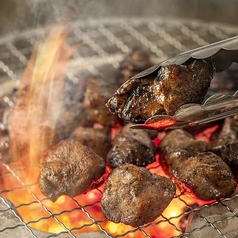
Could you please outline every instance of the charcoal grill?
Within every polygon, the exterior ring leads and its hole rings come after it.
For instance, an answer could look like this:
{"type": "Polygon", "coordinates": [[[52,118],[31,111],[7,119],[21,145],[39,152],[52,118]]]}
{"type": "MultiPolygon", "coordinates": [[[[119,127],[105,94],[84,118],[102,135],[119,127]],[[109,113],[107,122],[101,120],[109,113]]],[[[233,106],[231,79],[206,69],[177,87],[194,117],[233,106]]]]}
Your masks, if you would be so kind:
{"type": "MultiPolygon", "coordinates": [[[[140,235],[145,238],[161,236],[152,232],[152,227],[162,227],[166,224],[177,233],[176,237],[198,237],[202,231],[209,228],[215,231],[216,237],[230,237],[223,228],[222,224],[238,218],[237,210],[230,206],[229,202],[237,198],[238,194],[220,201],[198,206],[193,206],[185,201],[182,194],[177,193],[175,199],[189,208],[174,216],[162,216],[160,220],[144,226],[136,228],[128,227],[126,231],[121,232],[115,223],[114,229],[118,229],[115,236],[106,225],[108,221],[102,216],[100,220],[94,216],[93,209],[99,210],[100,198],[90,203],[82,204],[74,197],[70,202],[75,204],[72,210],[63,209],[57,214],[49,208],[47,199],[35,194],[34,186],[37,186],[37,178],[33,183],[29,184],[22,180],[22,173],[30,168],[20,168],[0,162],[0,182],[4,178],[13,181],[11,187],[5,189],[0,185],[0,237],[7,237],[122,237],[136,237],[140,235]],[[211,207],[218,204],[227,210],[226,216],[212,221],[208,217],[200,215],[204,224],[185,232],[179,225],[174,224],[174,219],[183,219],[193,212],[198,214],[202,209],[211,207]],[[48,233],[32,228],[32,224],[47,222],[53,219],[61,228],[61,232],[48,233]],[[35,205],[37,214],[39,209],[44,210],[44,215],[39,215],[37,219],[24,221],[18,213],[21,208],[27,209],[35,205]],[[32,201],[28,203],[24,202],[24,196],[21,204],[17,204],[5,197],[11,197],[11,193],[24,189],[25,196],[32,196],[32,201]],[[85,222],[71,227],[65,226],[65,215],[74,213],[79,221],[82,216],[86,217],[85,222]],[[89,227],[96,233],[79,233],[87,231],[89,227]]],[[[146,49],[152,57],[155,64],[167,58],[184,51],[238,35],[238,28],[230,25],[220,24],[210,24],[197,20],[181,20],[173,19],[169,20],[157,19],[123,19],[88,21],[86,26],[84,22],[71,22],[69,34],[66,41],[69,45],[77,48],[67,67],[65,77],[73,82],[77,82],[82,72],[90,74],[100,74],[100,69],[102,65],[116,70],[124,56],[134,47],[140,46],[146,49]]],[[[45,28],[25,32],[1,39],[0,44],[0,90],[1,104],[11,107],[13,103],[8,95],[13,89],[18,87],[21,77],[34,46],[45,33],[45,28]]],[[[227,85],[221,88],[229,91],[234,90],[233,86],[223,82],[227,85]]],[[[95,193],[100,197],[103,189],[95,189],[95,193]]],[[[222,86],[215,83],[213,88],[219,90],[222,86]]],[[[4,125],[0,124],[0,129],[4,129],[4,125]]]]}

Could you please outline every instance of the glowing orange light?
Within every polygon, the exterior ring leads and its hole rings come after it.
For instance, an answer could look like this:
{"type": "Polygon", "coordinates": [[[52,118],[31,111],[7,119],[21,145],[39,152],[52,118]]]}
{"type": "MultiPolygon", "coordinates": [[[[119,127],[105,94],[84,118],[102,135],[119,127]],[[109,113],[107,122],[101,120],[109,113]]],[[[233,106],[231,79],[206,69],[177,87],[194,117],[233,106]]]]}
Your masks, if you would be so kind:
{"type": "MultiPolygon", "coordinates": [[[[17,111],[13,118],[14,126],[21,131],[13,130],[11,141],[11,155],[22,163],[11,163],[11,167],[0,165],[2,174],[7,173],[10,169],[14,170],[15,177],[10,172],[2,178],[3,182],[2,190],[12,190],[3,194],[17,207],[17,211],[25,222],[29,222],[29,226],[44,231],[52,233],[59,233],[66,230],[58,221],[64,224],[66,228],[70,230],[79,227],[83,227],[78,230],[74,230],[72,233],[100,230],[99,226],[93,221],[100,221],[100,226],[113,235],[122,234],[126,234],[125,237],[146,237],[138,229],[122,224],[116,224],[107,220],[102,220],[105,218],[100,209],[100,201],[104,184],[98,189],[91,190],[86,194],[82,194],[72,199],[66,196],[62,196],[54,203],[44,197],[39,189],[37,182],[40,171],[39,162],[43,151],[49,148],[52,143],[54,135],[52,135],[51,141],[47,141],[47,132],[38,127],[39,124],[54,126],[59,114],[60,106],[60,100],[59,96],[63,86],[62,83],[63,72],[72,52],[69,47],[66,52],[63,45],[66,35],[62,33],[62,28],[55,28],[43,44],[38,46],[34,51],[25,73],[22,79],[22,84],[19,90],[20,93],[26,92],[23,98],[24,101],[17,102],[16,107],[24,107],[24,110],[17,111]],[[19,145],[24,140],[27,145],[24,150],[24,154],[19,153],[19,145]],[[30,89],[26,91],[23,90],[26,85],[30,89]],[[50,104],[47,102],[55,102],[55,104],[50,104]],[[24,120],[18,120],[23,117],[24,120]],[[49,214],[55,215],[49,217],[49,214]],[[132,230],[136,232],[127,232],[132,230]]],[[[149,226],[144,225],[143,229],[150,234],[156,234],[151,237],[162,238],[175,236],[179,234],[165,218],[169,219],[175,226],[180,227],[179,223],[185,204],[181,199],[185,200],[189,204],[197,203],[201,206],[202,202],[196,199],[185,195],[181,196],[178,190],[177,194],[180,198],[174,198],[161,217],[160,217],[149,226]]],[[[168,118],[150,125],[151,127],[162,128],[175,124],[177,122],[172,118],[168,118]]],[[[159,164],[158,160],[146,167],[153,173],[166,176],[162,168],[159,164]]],[[[111,129],[111,137],[114,138],[118,128],[111,129]]],[[[159,143],[160,138],[158,137],[155,143],[159,143]]],[[[161,132],[161,138],[166,132],[161,132]]]]}

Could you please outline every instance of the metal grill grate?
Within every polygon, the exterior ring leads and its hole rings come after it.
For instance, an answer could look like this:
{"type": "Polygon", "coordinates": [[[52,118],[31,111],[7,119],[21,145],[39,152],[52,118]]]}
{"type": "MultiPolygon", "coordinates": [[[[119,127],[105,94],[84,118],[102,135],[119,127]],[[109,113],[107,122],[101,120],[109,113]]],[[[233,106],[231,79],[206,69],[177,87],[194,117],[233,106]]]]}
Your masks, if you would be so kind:
{"type": "MultiPolygon", "coordinates": [[[[6,220],[0,223],[0,235],[4,237],[12,237],[16,234],[22,234],[21,237],[82,237],[76,232],[84,232],[90,230],[97,230],[107,237],[135,237],[139,236],[146,237],[166,237],[165,233],[158,234],[157,228],[162,230],[165,225],[176,232],[174,237],[203,237],[201,236],[193,236],[208,228],[212,228],[216,233],[217,237],[229,237],[219,224],[237,219],[237,210],[228,203],[233,200],[237,200],[238,194],[230,198],[207,205],[194,206],[184,199],[184,195],[178,193],[174,199],[176,203],[188,208],[179,214],[168,216],[163,215],[160,219],[150,224],[137,228],[127,227],[124,231],[120,231],[119,225],[114,224],[114,227],[108,227],[108,222],[99,211],[99,204],[103,189],[96,189],[89,193],[90,202],[84,203],[85,194],[73,199],[67,198],[73,209],[62,205],[61,210],[56,212],[50,208],[51,202],[38,193],[37,178],[29,184],[22,177],[32,169],[31,176],[40,169],[36,167],[23,168],[13,164],[7,165],[0,162],[0,216],[2,221],[4,216],[6,220]],[[226,216],[214,221],[207,217],[200,214],[204,224],[186,232],[173,221],[182,219],[192,212],[197,213],[202,210],[217,205],[224,207],[227,211],[226,216]],[[41,225],[45,226],[50,222],[54,223],[56,228],[60,228],[60,232],[55,234],[44,233],[32,228],[41,225]],[[35,214],[23,221],[20,215],[22,209],[35,214]],[[14,203],[12,198],[20,193],[24,195],[18,204],[14,203]],[[65,225],[69,213],[74,218],[72,226],[65,225]],[[3,188],[2,181],[10,182],[3,188]],[[30,197],[27,203],[24,197],[30,197]],[[114,236],[112,230],[118,230],[114,236]],[[83,219],[83,224],[79,221],[83,219]]],[[[201,21],[149,19],[111,19],[106,20],[71,23],[67,43],[77,49],[69,63],[66,72],[66,78],[76,83],[81,76],[82,72],[90,74],[100,74],[100,66],[105,65],[109,68],[117,69],[121,60],[134,46],[142,46],[150,53],[155,64],[178,53],[237,35],[238,28],[225,25],[208,24],[201,21]]],[[[38,29],[9,37],[0,40],[0,93],[2,106],[12,106],[13,102],[7,95],[12,92],[13,88],[17,88],[21,77],[34,46],[45,33],[47,29],[38,29]]],[[[150,170],[158,169],[158,165],[150,170]]]]}

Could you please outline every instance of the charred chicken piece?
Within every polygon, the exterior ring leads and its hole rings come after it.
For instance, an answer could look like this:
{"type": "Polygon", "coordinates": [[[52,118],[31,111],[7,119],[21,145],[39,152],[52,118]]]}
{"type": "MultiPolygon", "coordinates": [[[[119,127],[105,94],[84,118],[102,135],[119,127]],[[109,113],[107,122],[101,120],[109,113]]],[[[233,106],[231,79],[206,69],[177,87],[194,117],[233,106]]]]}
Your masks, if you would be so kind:
{"type": "Polygon", "coordinates": [[[120,64],[120,70],[122,71],[123,77],[121,82],[124,82],[132,77],[138,73],[152,66],[153,65],[151,61],[148,53],[144,50],[140,48],[134,48],[125,58],[120,64]]]}
{"type": "Polygon", "coordinates": [[[228,196],[235,192],[236,186],[236,182],[232,173],[228,165],[218,156],[211,152],[206,152],[204,153],[199,153],[194,156],[189,158],[177,167],[174,173],[174,175],[180,183],[181,187],[188,191],[193,193],[197,198],[204,200],[210,200],[217,199],[228,196]]]}
{"type": "Polygon", "coordinates": [[[101,210],[109,220],[117,223],[119,222],[136,227],[152,221],[159,217],[174,197],[175,193],[175,186],[169,178],[153,174],[144,168],[129,164],[124,164],[126,165],[119,166],[112,171],[107,179],[101,202],[101,210]]]}
{"type": "Polygon", "coordinates": [[[139,123],[143,122],[147,119],[155,115],[159,114],[163,112],[163,108],[161,106],[158,102],[154,94],[153,88],[153,84],[154,78],[150,78],[146,79],[131,79],[127,81],[115,92],[114,96],[109,99],[106,105],[111,112],[115,114],[120,118],[125,121],[139,123]]]}
{"type": "Polygon", "coordinates": [[[238,179],[238,141],[237,139],[231,140],[231,139],[229,140],[225,138],[223,138],[222,142],[219,146],[215,148],[211,148],[211,151],[220,156],[225,163],[229,166],[233,173],[237,181],[238,179]]]}
{"type": "Polygon", "coordinates": [[[139,123],[145,122],[148,118],[158,114],[164,114],[173,115],[180,106],[187,103],[201,103],[210,85],[215,69],[212,60],[210,59],[191,59],[181,65],[174,65],[162,66],[159,70],[158,75],[153,74],[147,78],[132,78],[125,82],[115,93],[113,97],[109,99],[106,105],[112,113],[114,113],[124,120],[139,123]]]}
{"type": "Polygon", "coordinates": [[[108,153],[112,146],[111,144],[110,133],[110,129],[108,128],[97,128],[81,127],[77,127],[71,134],[69,138],[75,140],[79,141],[82,144],[92,149],[96,153],[100,156],[105,159],[108,153]]]}
{"type": "Polygon", "coordinates": [[[146,131],[135,129],[131,129],[128,123],[116,136],[113,145],[107,156],[106,162],[109,167],[114,168],[120,165],[126,164],[127,163],[136,165],[141,166],[145,166],[150,163],[154,162],[155,158],[154,156],[155,150],[154,146],[149,135],[146,131]]]}
{"type": "Polygon", "coordinates": [[[96,122],[102,125],[107,126],[113,126],[117,120],[117,116],[113,115],[109,112],[105,106],[105,104],[110,97],[112,96],[114,91],[116,90],[117,84],[113,84],[106,81],[100,78],[96,77],[92,77],[88,79],[87,86],[85,94],[84,103],[85,108],[90,121],[96,122]]]}
{"type": "Polygon", "coordinates": [[[203,101],[212,80],[215,69],[211,60],[212,59],[198,60],[191,59],[182,65],[174,65],[162,66],[159,72],[157,77],[154,82],[154,92],[156,97],[158,101],[163,107],[165,111],[168,115],[173,115],[180,106],[187,103],[200,103],[203,101]]]}
{"type": "Polygon", "coordinates": [[[105,164],[103,159],[94,152],[94,151],[78,142],[73,140],[63,140],[52,150],[46,158],[43,164],[39,178],[39,186],[42,193],[51,200],[54,201],[61,195],[67,195],[73,197],[77,195],[85,192],[89,189],[93,182],[97,180],[104,174],[105,168],[105,164]]]}
{"type": "Polygon", "coordinates": [[[159,146],[159,149],[162,154],[161,157],[161,163],[168,173],[175,177],[181,189],[192,193],[200,199],[207,200],[218,199],[230,195],[235,191],[236,183],[232,172],[226,163],[217,155],[211,152],[207,152],[209,146],[204,142],[195,140],[189,133],[181,129],[177,129],[169,132],[167,134],[162,140],[159,146]]]}
{"type": "Polygon", "coordinates": [[[180,129],[176,129],[168,132],[164,138],[162,140],[159,145],[158,149],[161,154],[160,158],[160,162],[165,170],[169,175],[173,174],[176,168],[190,157],[195,155],[196,153],[201,152],[205,152],[207,148],[207,143],[203,141],[201,141],[195,140],[193,136],[188,132],[184,130],[180,129]]]}
{"type": "Polygon", "coordinates": [[[238,134],[237,120],[236,116],[234,117],[229,117],[224,120],[223,126],[219,135],[218,134],[218,138],[211,142],[208,146],[209,151],[211,151],[221,157],[225,163],[227,163],[237,180],[238,178],[238,145],[237,132],[238,134]]]}

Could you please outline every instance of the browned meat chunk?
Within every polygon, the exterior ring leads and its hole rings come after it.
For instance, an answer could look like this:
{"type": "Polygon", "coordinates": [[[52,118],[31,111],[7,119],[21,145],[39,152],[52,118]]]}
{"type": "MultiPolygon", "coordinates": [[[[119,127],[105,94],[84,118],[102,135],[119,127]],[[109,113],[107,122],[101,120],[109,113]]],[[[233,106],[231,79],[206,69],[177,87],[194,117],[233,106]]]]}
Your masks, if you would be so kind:
{"type": "Polygon", "coordinates": [[[120,68],[123,74],[122,82],[124,82],[132,77],[138,73],[152,66],[153,65],[151,61],[148,53],[142,49],[138,48],[135,48],[129,53],[121,63],[120,66],[120,68]]]}
{"type": "Polygon", "coordinates": [[[198,152],[205,152],[207,147],[207,146],[206,142],[202,141],[195,140],[193,136],[189,133],[184,130],[180,129],[175,129],[177,130],[172,130],[167,133],[160,143],[158,148],[160,153],[162,153],[162,156],[160,156],[160,161],[164,168],[168,174],[173,174],[173,173],[176,168],[190,157],[195,155],[198,152]]]}
{"type": "Polygon", "coordinates": [[[182,65],[176,65],[162,66],[159,71],[157,77],[154,74],[147,78],[130,79],[123,84],[115,93],[113,97],[109,99],[106,105],[112,113],[114,113],[124,120],[139,123],[143,122],[150,117],[159,114],[165,113],[172,116],[180,106],[186,103],[198,103],[202,102],[210,84],[214,71],[214,67],[212,62],[210,59],[204,60],[194,60],[192,59],[182,65]]]}
{"type": "Polygon", "coordinates": [[[195,156],[191,157],[177,167],[174,176],[185,186],[185,190],[190,191],[197,197],[203,200],[210,200],[217,199],[231,195],[235,191],[236,187],[236,182],[232,173],[228,165],[219,157],[213,153],[209,152],[204,153],[199,153],[195,156]]]}
{"type": "Polygon", "coordinates": [[[211,81],[213,77],[214,69],[212,62],[209,60],[194,60],[192,59],[182,65],[174,65],[162,66],[157,77],[154,82],[154,92],[156,97],[158,101],[163,107],[165,111],[168,115],[173,115],[175,112],[181,105],[192,102],[193,103],[200,103],[202,102],[209,87],[211,81]]]}
{"type": "Polygon", "coordinates": [[[238,142],[237,135],[238,131],[237,124],[237,118],[235,117],[229,117],[224,120],[224,123],[221,131],[218,137],[218,138],[213,141],[208,145],[209,147],[208,149],[216,154],[222,158],[224,162],[228,164],[237,180],[238,178],[238,142]]]}
{"type": "Polygon", "coordinates": [[[154,146],[148,133],[145,131],[138,129],[130,129],[131,124],[127,124],[116,136],[113,145],[107,156],[107,162],[106,162],[109,167],[114,168],[118,166],[123,164],[128,163],[140,166],[145,166],[151,163],[155,160],[154,154],[155,150],[154,146]]]}
{"type": "MultiPolygon", "coordinates": [[[[231,140],[226,139],[228,138],[224,138],[219,146],[219,147],[214,148],[212,149],[211,147],[211,150],[222,158],[225,163],[229,166],[237,180],[238,180],[238,141],[237,139],[231,140]]],[[[220,139],[219,141],[221,141],[220,139]]]]}
{"type": "Polygon", "coordinates": [[[81,144],[85,145],[90,148],[96,153],[100,156],[105,159],[112,145],[111,146],[110,132],[109,128],[93,128],[83,127],[79,127],[74,130],[70,136],[70,138],[79,141],[81,144]]]}
{"type": "Polygon", "coordinates": [[[154,78],[150,78],[146,79],[131,79],[127,81],[115,92],[114,96],[109,99],[106,105],[111,112],[117,114],[122,120],[127,121],[134,122],[138,123],[143,122],[150,117],[163,112],[163,108],[160,105],[155,97],[153,90],[153,82],[154,78]]]}
{"type": "Polygon", "coordinates": [[[175,187],[171,180],[166,177],[159,176],[150,172],[144,168],[129,164],[125,164],[114,169],[107,179],[101,202],[101,209],[102,211],[108,219],[114,222],[121,222],[136,227],[152,221],[159,217],[174,197],[175,193],[175,187]]]}
{"type": "Polygon", "coordinates": [[[39,178],[39,186],[43,194],[54,202],[60,195],[67,195],[73,197],[77,195],[85,192],[89,189],[93,182],[97,180],[104,174],[105,168],[105,164],[103,159],[97,155],[94,151],[87,147],[76,141],[70,140],[64,140],[59,143],[49,154],[46,158],[43,164],[39,178]]]}
{"type": "Polygon", "coordinates": [[[85,94],[84,103],[89,120],[93,121],[105,126],[113,126],[118,118],[116,116],[111,114],[105,106],[105,104],[107,101],[113,94],[117,86],[116,84],[113,84],[106,81],[102,79],[95,77],[93,77],[88,79],[87,87],[86,90],[85,94]]]}
{"type": "Polygon", "coordinates": [[[208,148],[207,144],[204,142],[195,140],[191,134],[180,129],[177,129],[169,132],[162,140],[159,146],[159,150],[162,154],[160,159],[162,164],[167,172],[175,177],[182,190],[194,193],[193,194],[197,197],[203,200],[207,200],[218,199],[230,195],[235,191],[236,183],[232,172],[226,163],[217,155],[211,152],[207,152],[208,148]]]}

